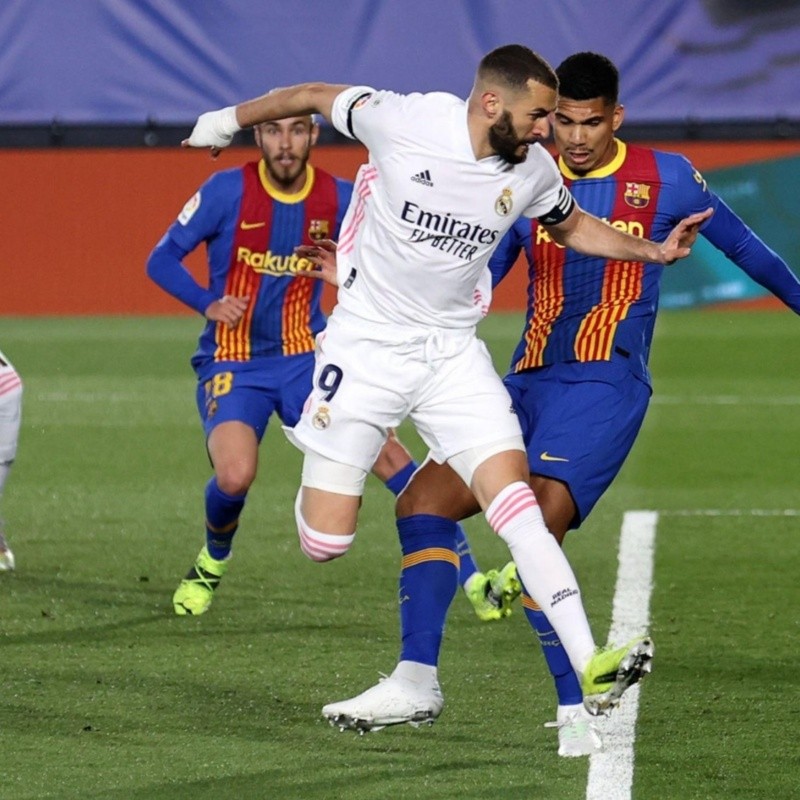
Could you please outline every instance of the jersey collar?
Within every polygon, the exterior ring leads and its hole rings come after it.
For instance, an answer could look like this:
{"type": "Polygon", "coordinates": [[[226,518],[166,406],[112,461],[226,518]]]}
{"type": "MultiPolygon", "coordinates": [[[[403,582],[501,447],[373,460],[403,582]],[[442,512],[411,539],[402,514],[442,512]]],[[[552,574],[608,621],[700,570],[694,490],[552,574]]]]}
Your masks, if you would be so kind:
{"type": "Polygon", "coordinates": [[[622,141],[615,138],[617,146],[617,153],[609,164],[587,173],[584,175],[576,175],[566,164],[560,155],[558,159],[559,168],[563,176],[572,180],[580,180],[586,178],[601,178],[610,176],[614,173],[621,167],[625,160],[627,151],[627,145],[622,141]]]}
{"type": "Polygon", "coordinates": [[[271,184],[269,179],[264,160],[259,160],[258,169],[259,175],[262,186],[269,196],[278,201],[287,204],[292,204],[304,201],[310,193],[314,183],[315,173],[313,166],[310,164],[306,164],[306,180],[304,185],[300,192],[293,194],[286,193],[281,191],[271,184]]]}

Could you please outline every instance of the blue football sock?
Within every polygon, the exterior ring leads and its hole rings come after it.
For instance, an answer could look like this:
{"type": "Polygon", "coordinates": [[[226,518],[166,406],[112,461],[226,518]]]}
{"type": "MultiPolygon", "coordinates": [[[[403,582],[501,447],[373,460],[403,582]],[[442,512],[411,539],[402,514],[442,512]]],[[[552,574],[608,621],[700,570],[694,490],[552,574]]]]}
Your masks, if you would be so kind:
{"type": "Polygon", "coordinates": [[[578,677],[573,668],[565,650],[545,614],[536,604],[523,588],[522,603],[527,618],[536,633],[543,651],[546,662],[554,680],[559,705],[573,705],[582,703],[583,696],[578,677]]]}
{"type": "MultiPolygon", "coordinates": [[[[459,584],[463,587],[468,579],[479,570],[471,552],[470,546],[465,533],[461,525],[457,523],[456,536],[456,550],[460,558],[459,584]]],[[[418,464],[412,460],[409,464],[384,482],[396,497],[405,487],[413,474],[418,469],[418,464]]]]}
{"type": "Polygon", "coordinates": [[[385,481],[387,487],[396,497],[403,490],[418,467],[418,465],[413,460],[403,468],[385,481]]]}
{"type": "Polygon", "coordinates": [[[399,586],[399,595],[402,644],[400,659],[437,666],[447,612],[458,587],[458,555],[456,551],[456,523],[445,518],[431,515],[414,515],[396,520],[403,558],[399,586]]]}
{"type": "Polygon", "coordinates": [[[463,587],[471,576],[479,571],[477,564],[473,558],[470,546],[465,533],[461,525],[457,525],[456,538],[456,549],[460,559],[459,580],[459,584],[463,587]]]}
{"type": "Polygon", "coordinates": [[[240,513],[245,503],[246,493],[238,496],[228,495],[219,488],[214,475],[206,485],[205,496],[206,520],[206,545],[210,556],[217,560],[221,560],[228,556],[231,550],[233,538],[238,527],[240,513]]]}

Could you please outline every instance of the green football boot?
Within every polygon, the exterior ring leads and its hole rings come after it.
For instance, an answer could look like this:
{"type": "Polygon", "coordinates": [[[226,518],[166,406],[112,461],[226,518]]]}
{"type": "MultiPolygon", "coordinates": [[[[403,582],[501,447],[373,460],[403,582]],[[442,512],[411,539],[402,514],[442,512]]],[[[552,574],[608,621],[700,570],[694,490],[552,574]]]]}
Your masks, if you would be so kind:
{"type": "Polygon", "coordinates": [[[600,715],[617,706],[626,690],[640,681],[647,673],[651,672],[654,647],[652,640],[647,636],[633,640],[623,647],[615,649],[599,648],[589,662],[583,673],[581,681],[585,708],[592,715],[600,715]]]}
{"type": "Polygon", "coordinates": [[[512,561],[506,564],[501,570],[491,570],[487,573],[490,583],[492,594],[498,597],[502,597],[506,605],[510,605],[514,600],[520,596],[522,587],[518,577],[515,563],[512,561]]]}
{"type": "Polygon", "coordinates": [[[230,556],[223,560],[218,560],[211,558],[205,545],[199,553],[195,562],[175,592],[172,600],[175,613],[179,615],[199,615],[205,613],[211,605],[214,592],[228,567],[230,556]]]}
{"type": "Polygon", "coordinates": [[[510,615],[512,610],[511,603],[521,594],[521,585],[517,577],[516,568],[514,562],[510,562],[500,570],[493,569],[485,573],[475,573],[468,582],[465,592],[479,619],[483,621],[500,620],[510,615]]]}

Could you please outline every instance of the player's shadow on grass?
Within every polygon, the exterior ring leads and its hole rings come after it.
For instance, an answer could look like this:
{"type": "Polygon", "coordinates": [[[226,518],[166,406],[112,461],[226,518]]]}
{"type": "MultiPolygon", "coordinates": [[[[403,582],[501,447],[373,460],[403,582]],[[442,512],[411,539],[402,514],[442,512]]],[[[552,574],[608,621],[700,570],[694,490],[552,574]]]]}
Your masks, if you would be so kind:
{"type": "Polygon", "coordinates": [[[71,644],[83,642],[90,642],[113,638],[110,634],[145,625],[156,623],[163,619],[164,615],[159,613],[154,613],[149,615],[134,618],[130,617],[117,621],[92,625],[85,624],[75,628],[52,630],[43,630],[14,634],[4,634],[0,625],[0,649],[4,646],[34,644],[71,644]]]}
{"type": "MultiPolygon", "coordinates": [[[[198,634],[240,637],[285,635],[290,636],[323,633],[359,643],[371,633],[369,615],[343,615],[340,619],[321,618],[305,611],[292,592],[271,594],[273,607],[267,608],[257,592],[246,592],[239,589],[226,598],[225,606],[198,617],[177,617],[170,602],[175,585],[130,577],[124,586],[115,580],[72,580],[64,576],[16,573],[10,576],[15,595],[14,626],[19,628],[21,622],[29,631],[7,634],[0,616],[0,645],[80,643],[84,642],[120,640],[120,634],[133,627],[161,624],[153,638],[180,639],[198,634]]],[[[312,603],[308,612],[315,610],[312,603]]]]}
{"type": "MultiPolygon", "coordinates": [[[[180,782],[172,781],[150,785],[139,789],[111,790],[97,794],[87,793],[83,797],[107,800],[163,800],[184,797],[200,800],[240,797],[249,800],[338,800],[345,797],[354,800],[408,800],[417,796],[434,797],[438,800],[466,800],[498,794],[497,784],[504,786],[499,792],[505,800],[553,800],[553,787],[533,778],[510,787],[501,781],[508,764],[507,757],[481,755],[475,747],[454,757],[450,747],[438,748],[430,741],[423,754],[418,746],[404,752],[399,750],[386,751],[362,758],[361,763],[341,762],[329,757],[318,760],[312,770],[296,769],[289,765],[282,769],[272,766],[256,772],[180,782]],[[473,791],[465,792],[465,785],[469,785],[473,791]]],[[[528,752],[518,754],[520,759],[531,756],[528,752]]],[[[264,761],[272,761],[266,752],[264,761]]]]}

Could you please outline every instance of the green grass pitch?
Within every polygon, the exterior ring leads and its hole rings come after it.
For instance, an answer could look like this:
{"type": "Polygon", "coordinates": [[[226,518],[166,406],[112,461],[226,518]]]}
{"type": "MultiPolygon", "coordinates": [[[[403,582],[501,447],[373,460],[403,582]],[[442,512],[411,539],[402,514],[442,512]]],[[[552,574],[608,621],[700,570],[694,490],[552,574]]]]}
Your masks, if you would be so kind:
{"type": "MultiPolygon", "coordinates": [[[[556,709],[549,676],[520,608],[504,623],[480,623],[459,593],[449,619],[440,671],[447,705],[436,726],[417,730],[404,726],[361,737],[335,731],[319,716],[322,704],[361,692],[392,668],[397,655],[396,580],[398,561],[391,496],[370,477],[356,543],[346,558],[320,566],[300,554],[291,511],[301,460],[273,422],[262,447],[260,473],[246,507],[231,566],[210,612],[199,619],[173,616],[170,595],[202,543],[202,492],[209,470],[193,398],[193,376],[187,363],[201,324],[197,318],[0,319],[0,345],[17,365],[26,384],[20,449],[1,506],[19,569],[0,576],[0,799],[13,800],[92,798],[115,800],[217,800],[221,798],[301,800],[474,799],[577,800],[586,796],[588,760],[557,758],[555,733],[542,727],[556,709]]],[[[651,615],[657,653],[653,675],[641,686],[632,797],[650,800],[795,798],[800,774],[798,682],[800,539],[800,368],[797,319],[790,313],[691,312],[664,313],[658,322],[652,364],[656,394],[640,438],[616,482],[582,530],[566,540],[596,637],[604,642],[610,622],[620,524],[626,509],[659,511],[651,615]]],[[[501,372],[521,330],[521,316],[497,314],[482,325],[501,372]]],[[[505,563],[507,551],[481,519],[467,523],[474,549],[485,568],[505,563]]],[[[412,430],[400,432],[419,458],[423,452],[412,430]]]]}

